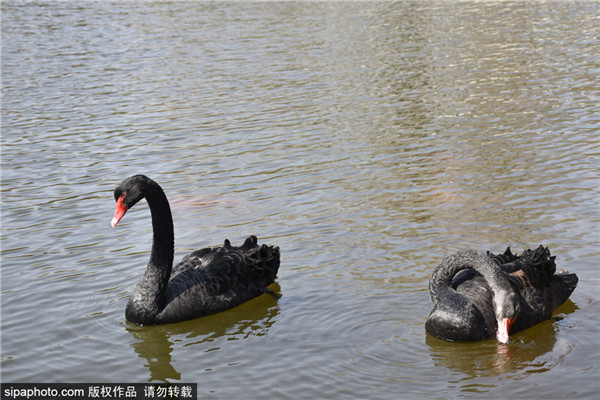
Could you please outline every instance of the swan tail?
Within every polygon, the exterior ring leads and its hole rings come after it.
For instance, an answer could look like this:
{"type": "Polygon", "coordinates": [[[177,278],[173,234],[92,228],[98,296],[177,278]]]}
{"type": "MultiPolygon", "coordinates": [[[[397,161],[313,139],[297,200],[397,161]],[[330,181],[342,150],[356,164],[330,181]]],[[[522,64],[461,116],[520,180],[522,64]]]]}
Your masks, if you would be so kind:
{"type": "Polygon", "coordinates": [[[526,295],[530,303],[535,304],[543,304],[546,311],[542,314],[549,316],[559,306],[567,300],[576,287],[578,282],[577,274],[569,273],[565,270],[556,271],[555,255],[554,257],[548,248],[541,245],[534,250],[527,249],[516,259],[514,263],[518,270],[510,275],[519,280],[528,293],[537,293],[537,301],[533,300],[533,294],[526,295]]]}
{"type": "Polygon", "coordinates": [[[557,274],[554,276],[558,279],[556,280],[562,281],[565,286],[570,289],[571,292],[575,289],[578,283],[578,279],[577,275],[573,273],[569,273],[565,270],[562,270],[557,274]]]}
{"type": "Polygon", "coordinates": [[[562,270],[555,274],[551,283],[550,284],[548,292],[552,293],[553,306],[553,310],[557,308],[569,298],[572,293],[575,289],[578,283],[578,276],[573,273],[569,273],[565,270],[562,270]]]}
{"type": "Polygon", "coordinates": [[[246,257],[250,260],[252,272],[254,276],[254,280],[261,286],[265,288],[273,282],[277,275],[280,264],[280,254],[279,247],[263,244],[258,246],[258,241],[256,236],[252,235],[247,238],[244,243],[239,249],[245,253],[246,257]]]}

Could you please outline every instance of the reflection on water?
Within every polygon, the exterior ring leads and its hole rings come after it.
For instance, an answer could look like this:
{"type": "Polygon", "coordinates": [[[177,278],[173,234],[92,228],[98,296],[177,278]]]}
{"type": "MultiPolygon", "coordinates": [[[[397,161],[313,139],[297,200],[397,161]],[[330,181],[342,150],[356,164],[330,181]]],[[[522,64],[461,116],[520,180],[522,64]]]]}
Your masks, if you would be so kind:
{"type": "Polygon", "coordinates": [[[165,331],[160,329],[144,330],[144,328],[134,328],[128,327],[126,331],[130,332],[137,341],[131,345],[138,355],[148,361],[145,365],[149,370],[150,374],[148,381],[161,381],[166,382],[171,379],[178,380],[182,377],[174,368],[171,361],[172,344],[169,340],[165,331]]]}
{"type": "MultiPolygon", "coordinates": [[[[508,344],[500,343],[493,339],[477,342],[464,343],[443,341],[427,334],[426,339],[430,355],[436,366],[441,366],[461,373],[461,381],[467,383],[460,386],[465,390],[469,390],[470,382],[473,378],[499,376],[508,374],[514,379],[522,379],[519,375],[542,373],[550,370],[559,364],[572,351],[572,345],[560,337],[557,327],[556,322],[564,317],[558,316],[552,319],[541,323],[531,328],[513,335],[508,344]]],[[[576,311],[577,307],[571,300],[567,300],[562,306],[558,308],[556,314],[568,315],[576,311]]]]}
{"type": "MultiPolygon", "coordinates": [[[[175,343],[182,344],[186,347],[197,348],[200,344],[212,342],[219,338],[224,337],[229,341],[234,340],[243,340],[251,336],[262,336],[267,335],[270,328],[275,322],[275,318],[279,312],[279,308],[274,297],[269,294],[265,294],[228,311],[194,320],[175,324],[144,327],[140,327],[129,324],[126,329],[136,340],[131,345],[139,356],[147,361],[145,365],[149,370],[150,374],[148,381],[162,381],[177,380],[181,379],[181,374],[173,367],[171,354],[175,343]]],[[[281,287],[275,282],[269,289],[279,292],[281,287]]],[[[219,347],[211,347],[206,351],[218,351],[219,347]]],[[[197,357],[203,357],[199,351],[197,357]]]]}

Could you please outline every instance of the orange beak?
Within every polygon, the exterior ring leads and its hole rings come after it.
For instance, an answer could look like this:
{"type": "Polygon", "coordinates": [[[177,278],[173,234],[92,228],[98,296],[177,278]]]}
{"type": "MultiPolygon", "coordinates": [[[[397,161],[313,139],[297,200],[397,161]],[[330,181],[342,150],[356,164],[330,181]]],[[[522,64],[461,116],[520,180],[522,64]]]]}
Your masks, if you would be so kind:
{"type": "Polygon", "coordinates": [[[123,204],[123,196],[122,196],[117,200],[114,217],[111,222],[111,227],[115,227],[119,221],[120,221],[127,211],[127,207],[123,204]]]}

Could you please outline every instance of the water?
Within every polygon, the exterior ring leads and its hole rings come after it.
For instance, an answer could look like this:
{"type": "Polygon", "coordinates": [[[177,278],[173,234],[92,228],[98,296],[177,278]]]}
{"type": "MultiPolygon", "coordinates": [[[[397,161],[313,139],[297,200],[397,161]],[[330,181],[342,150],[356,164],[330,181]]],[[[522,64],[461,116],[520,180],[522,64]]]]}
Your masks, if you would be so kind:
{"type": "Polygon", "coordinates": [[[201,398],[339,398],[591,398],[600,390],[598,369],[600,225],[598,162],[600,151],[598,2],[368,2],[362,3],[40,2],[3,1],[2,6],[2,321],[1,376],[3,382],[197,382],[201,398]],[[150,214],[144,201],[136,206],[114,230],[109,226],[114,210],[113,189],[124,177],[143,172],[161,183],[173,206],[177,260],[198,247],[220,244],[226,237],[239,244],[249,233],[282,248],[282,264],[274,289],[284,295],[278,302],[266,295],[225,313],[175,325],[139,329],[125,322],[124,310],[129,294],[144,270],[151,242],[150,214]],[[492,340],[468,344],[447,343],[427,336],[423,325],[432,306],[427,287],[430,273],[443,257],[462,248],[501,251],[509,245],[516,251],[542,243],[550,247],[560,266],[578,274],[580,285],[552,319],[514,336],[514,343],[504,347],[492,340]]]}

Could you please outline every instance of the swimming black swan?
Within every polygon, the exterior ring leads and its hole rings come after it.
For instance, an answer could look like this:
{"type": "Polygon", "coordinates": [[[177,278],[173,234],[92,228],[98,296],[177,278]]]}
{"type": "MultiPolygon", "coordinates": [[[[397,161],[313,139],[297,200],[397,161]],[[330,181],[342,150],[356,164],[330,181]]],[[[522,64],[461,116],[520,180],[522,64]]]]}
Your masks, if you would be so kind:
{"type": "Polygon", "coordinates": [[[278,247],[257,244],[256,236],[249,236],[240,247],[231,246],[229,240],[225,240],[223,247],[201,249],[193,252],[173,267],[174,249],[173,221],[167,197],[161,187],[151,179],[143,175],[135,175],[124,180],[114,191],[114,196],[117,203],[111,226],[115,227],[125,213],[141,199],[145,197],[151,211],[153,230],[153,245],[146,271],[134,290],[126,307],[126,317],[128,321],[141,325],[153,325],[178,322],[195,318],[229,309],[269,291],[267,287],[274,281],[280,264],[280,255],[278,247]]]}
{"type": "Polygon", "coordinates": [[[540,246],[535,250],[526,250],[519,256],[512,254],[509,247],[502,255],[495,255],[489,252],[485,255],[471,250],[461,251],[444,259],[431,275],[429,289],[434,306],[425,325],[428,333],[441,339],[452,341],[463,341],[478,340],[496,336],[500,342],[507,343],[509,339],[509,332],[514,333],[528,328],[551,317],[554,310],[566,301],[577,285],[578,279],[576,275],[561,271],[556,275],[555,257],[550,255],[549,249],[540,246]]]}

